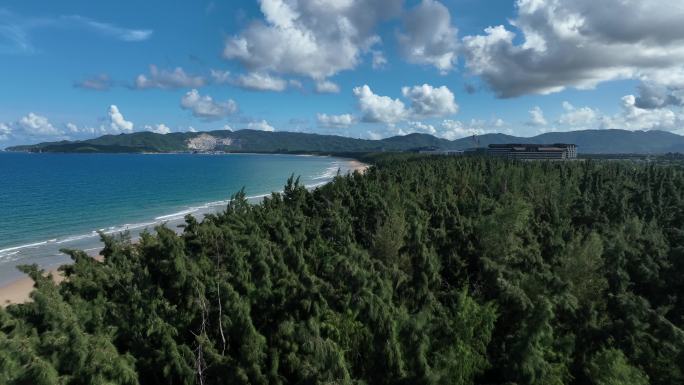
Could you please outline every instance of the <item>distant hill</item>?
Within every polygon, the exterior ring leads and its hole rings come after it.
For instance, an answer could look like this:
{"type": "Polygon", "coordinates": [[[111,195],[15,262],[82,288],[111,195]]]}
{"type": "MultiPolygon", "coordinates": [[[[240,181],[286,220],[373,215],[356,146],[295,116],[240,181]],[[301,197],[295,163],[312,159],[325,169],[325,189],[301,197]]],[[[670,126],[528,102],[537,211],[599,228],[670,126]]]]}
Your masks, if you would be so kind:
{"type": "Polygon", "coordinates": [[[578,145],[578,152],[586,154],[659,154],[673,152],[684,153],[684,136],[662,131],[590,130],[563,132],[551,132],[528,138],[499,134],[488,134],[451,141],[426,134],[417,133],[378,140],[371,140],[319,134],[284,132],[268,132],[252,130],[173,133],[164,135],[148,132],[104,136],[82,141],[62,141],[10,147],[7,151],[88,153],[97,152],[115,153],[148,152],[154,153],[202,151],[255,152],[360,152],[383,151],[406,151],[424,148],[461,149],[486,146],[493,143],[573,143],[578,145]]]}

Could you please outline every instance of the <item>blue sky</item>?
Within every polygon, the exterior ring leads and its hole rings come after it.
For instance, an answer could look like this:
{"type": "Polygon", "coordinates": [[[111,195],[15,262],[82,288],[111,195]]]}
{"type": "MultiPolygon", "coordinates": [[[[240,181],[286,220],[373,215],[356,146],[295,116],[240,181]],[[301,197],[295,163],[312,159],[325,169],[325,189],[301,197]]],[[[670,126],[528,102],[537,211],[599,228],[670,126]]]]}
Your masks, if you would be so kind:
{"type": "Polygon", "coordinates": [[[5,0],[0,7],[0,147],[43,140],[82,139],[103,134],[150,130],[163,133],[176,131],[249,128],[282,131],[300,131],[375,138],[421,131],[450,139],[489,132],[502,132],[524,136],[557,130],[620,128],[635,130],[662,129],[682,134],[684,90],[684,6],[659,7],[657,1],[474,0],[367,0],[156,1],[132,2],[5,0]]]}

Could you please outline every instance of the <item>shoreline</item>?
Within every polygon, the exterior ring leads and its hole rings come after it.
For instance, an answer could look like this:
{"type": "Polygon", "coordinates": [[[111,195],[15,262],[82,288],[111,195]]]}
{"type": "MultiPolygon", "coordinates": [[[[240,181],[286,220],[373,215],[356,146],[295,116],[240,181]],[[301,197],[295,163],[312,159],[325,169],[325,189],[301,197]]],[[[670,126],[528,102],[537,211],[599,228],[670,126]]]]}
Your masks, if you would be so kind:
{"type": "MultiPolygon", "coordinates": [[[[216,207],[223,207],[231,200],[225,196],[221,198],[204,202],[195,202],[177,206],[167,211],[158,213],[146,218],[144,217],[133,219],[127,222],[113,225],[105,225],[77,230],[70,234],[54,235],[48,238],[27,239],[23,244],[11,244],[0,246],[0,260],[7,259],[12,260],[12,256],[26,249],[31,249],[47,245],[58,245],[90,238],[99,238],[98,231],[107,234],[114,234],[126,231],[134,231],[138,229],[158,225],[162,223],[181,219],[188,214],[204,214],[216,207]]],[[[344,167],[337,166],[326,169],[323,175],[316,177],[304,186],[310,189],[318,187],[333,179],[340,168],[344,170],[343,174],[358,171],[362,173],[370,166],[352,158],[335,157],[339,163],[343,163],[344,167]]],[[[282,192],[282,185],[280,185],[281,190],[276,190],[260,193],[255,193],[245,198],[250,201],[260,200],[274,192],[282,192]]],[[[326,158],[333,157],[329,156],[310,155],[326,158]]],[[[7,283],[0,278],[0,285],[7,283]]]]}
{"type": "MultiPolygon", "coordinates": [[[[26,276],[16,280],[6,285],[0,287],[0,307],[6,307],[13,304],[24,303],[30,300],[30,294],[34,288],[34,282],[30,277],[26,276]]],[[[53,273],[53,277],[56,277],[55,270],[50,270],[49,273],[53,273]]]]}
{"type": "MultiPolygon", "coordinates": [[[[0,285],[0,307],[6,307],[13,304],[25,303],[31,300],[30,295],[34,288],[34,281],[28,276],[24,276],[13,281],[3,285],[0,285]]],[[[53,282],[58,285],[66,279],[58,270],[61,265],[55,265],[43,270],[45,276],[52,274],[53,282]]],[[[96,255],[91,257],[100,262],[104,261],[102,255],[96,255]]]]}
{"type": "MultiPolygon", "coordinates": [[[[29,296],[33,289],[33,280],[22,273],[20,277],[0,284],[0,307],[5,307],[11,304],[23,303],[31,299],[29,296]]],[[[350,174],[356,172],[363,174],[367,171],[370,165],[364,163],[354,159],[346,158],[339,158],[347,162],[347,173],[350,174]]],[[[66,263],[60,263],[51,265],[41,268],[47,273],[52,273],[56,283],[62,282],[63,278],[57,270],[61,266],[66,263]]],[[[169,220],[160,223],[167,223],[177,219],[175,213],[163,216],[157,218],[169,218],[169,220]]],[[[309,189],[314,189],[331,182],[332,179],[325,182],[314,184],[306,187],[309,189]]],[[[250,200],[260,200],[272,193],[250,197],[250,200]]],[[[92,257],[101,261],[102,256],[96,255],[92,257]]],[[[213,206],[208,204],[207,208],[216,207],[223,207],[217,205],[213,206]]],[[[127,229],[121,229],[119,232],[127,231],[127,229]]],[[[15,249],[18,247],[12,247],[8,249],[15,249]]],[[[114,232],[105,232],[109,234],[114,232]]]]}
{"type": "Polygon", "coordinates": [[[366,174],[365,173],[370,167],[370,165],[359,161],[355,159],[348,159],[349,168],[351,172],[355,172],[357,171],[362,174],[366,174]]]}

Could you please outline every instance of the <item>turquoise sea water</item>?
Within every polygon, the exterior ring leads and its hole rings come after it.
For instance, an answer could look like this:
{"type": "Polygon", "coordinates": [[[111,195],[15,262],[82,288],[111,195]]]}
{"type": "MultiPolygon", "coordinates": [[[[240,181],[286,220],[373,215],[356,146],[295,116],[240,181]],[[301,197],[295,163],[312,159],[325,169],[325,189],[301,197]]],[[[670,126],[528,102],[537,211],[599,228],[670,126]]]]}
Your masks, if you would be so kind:
{"type": "Polygon", "coordinates": [[[171,227],[181,223],[184,214],[192,214],[201,218],[204,213],[214,212],[223,208],[232,194],[244,187],[247,194],[255,199],[275,191],[281,191],[288,177],[293,174],[300,177],[303,184],[313,186],[328,182],[338,171],[349,172],[349,162],[339,158],[308,156],[235,154],[217,155],[169,154],[34,154],[0,152],[0,285],[20,276],[16,269],[17,264],[36,263],[45,268],[67,262],[68,258],[59,252],[59,248],[80,248],[96,254],[101,248],[97,230],[113,233],[128,229],[134,236],[144,229],[165,222],[171,227]]]}

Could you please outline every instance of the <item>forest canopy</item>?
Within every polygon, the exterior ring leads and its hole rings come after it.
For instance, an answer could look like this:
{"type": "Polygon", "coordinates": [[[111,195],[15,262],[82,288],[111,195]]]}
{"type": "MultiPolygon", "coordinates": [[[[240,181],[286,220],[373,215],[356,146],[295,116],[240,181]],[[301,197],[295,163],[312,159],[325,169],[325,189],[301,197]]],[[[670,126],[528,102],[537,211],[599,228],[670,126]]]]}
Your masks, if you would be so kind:
{"type": "Polygon", "coordinates": [[[291,177],[283,192],[252,206],[240,192],[223,212],[198,221],[189,216],[180,233],[162,226],[133,243],[125,237],[104,237],[103,263],[77,250],[68,251],[75,263],[60,268],[67,279],[58,286],[34,266],[22,267],[36,282],[31,302],[0,309],[0,384],[597,384],[680,384],[684,382],[684,175],[682,166],[593,161],[573,162],[519,162],[473,157],[388,156],[377,157],[367,173],[339,176],[331,183],[310,192],[291,177]]]}

